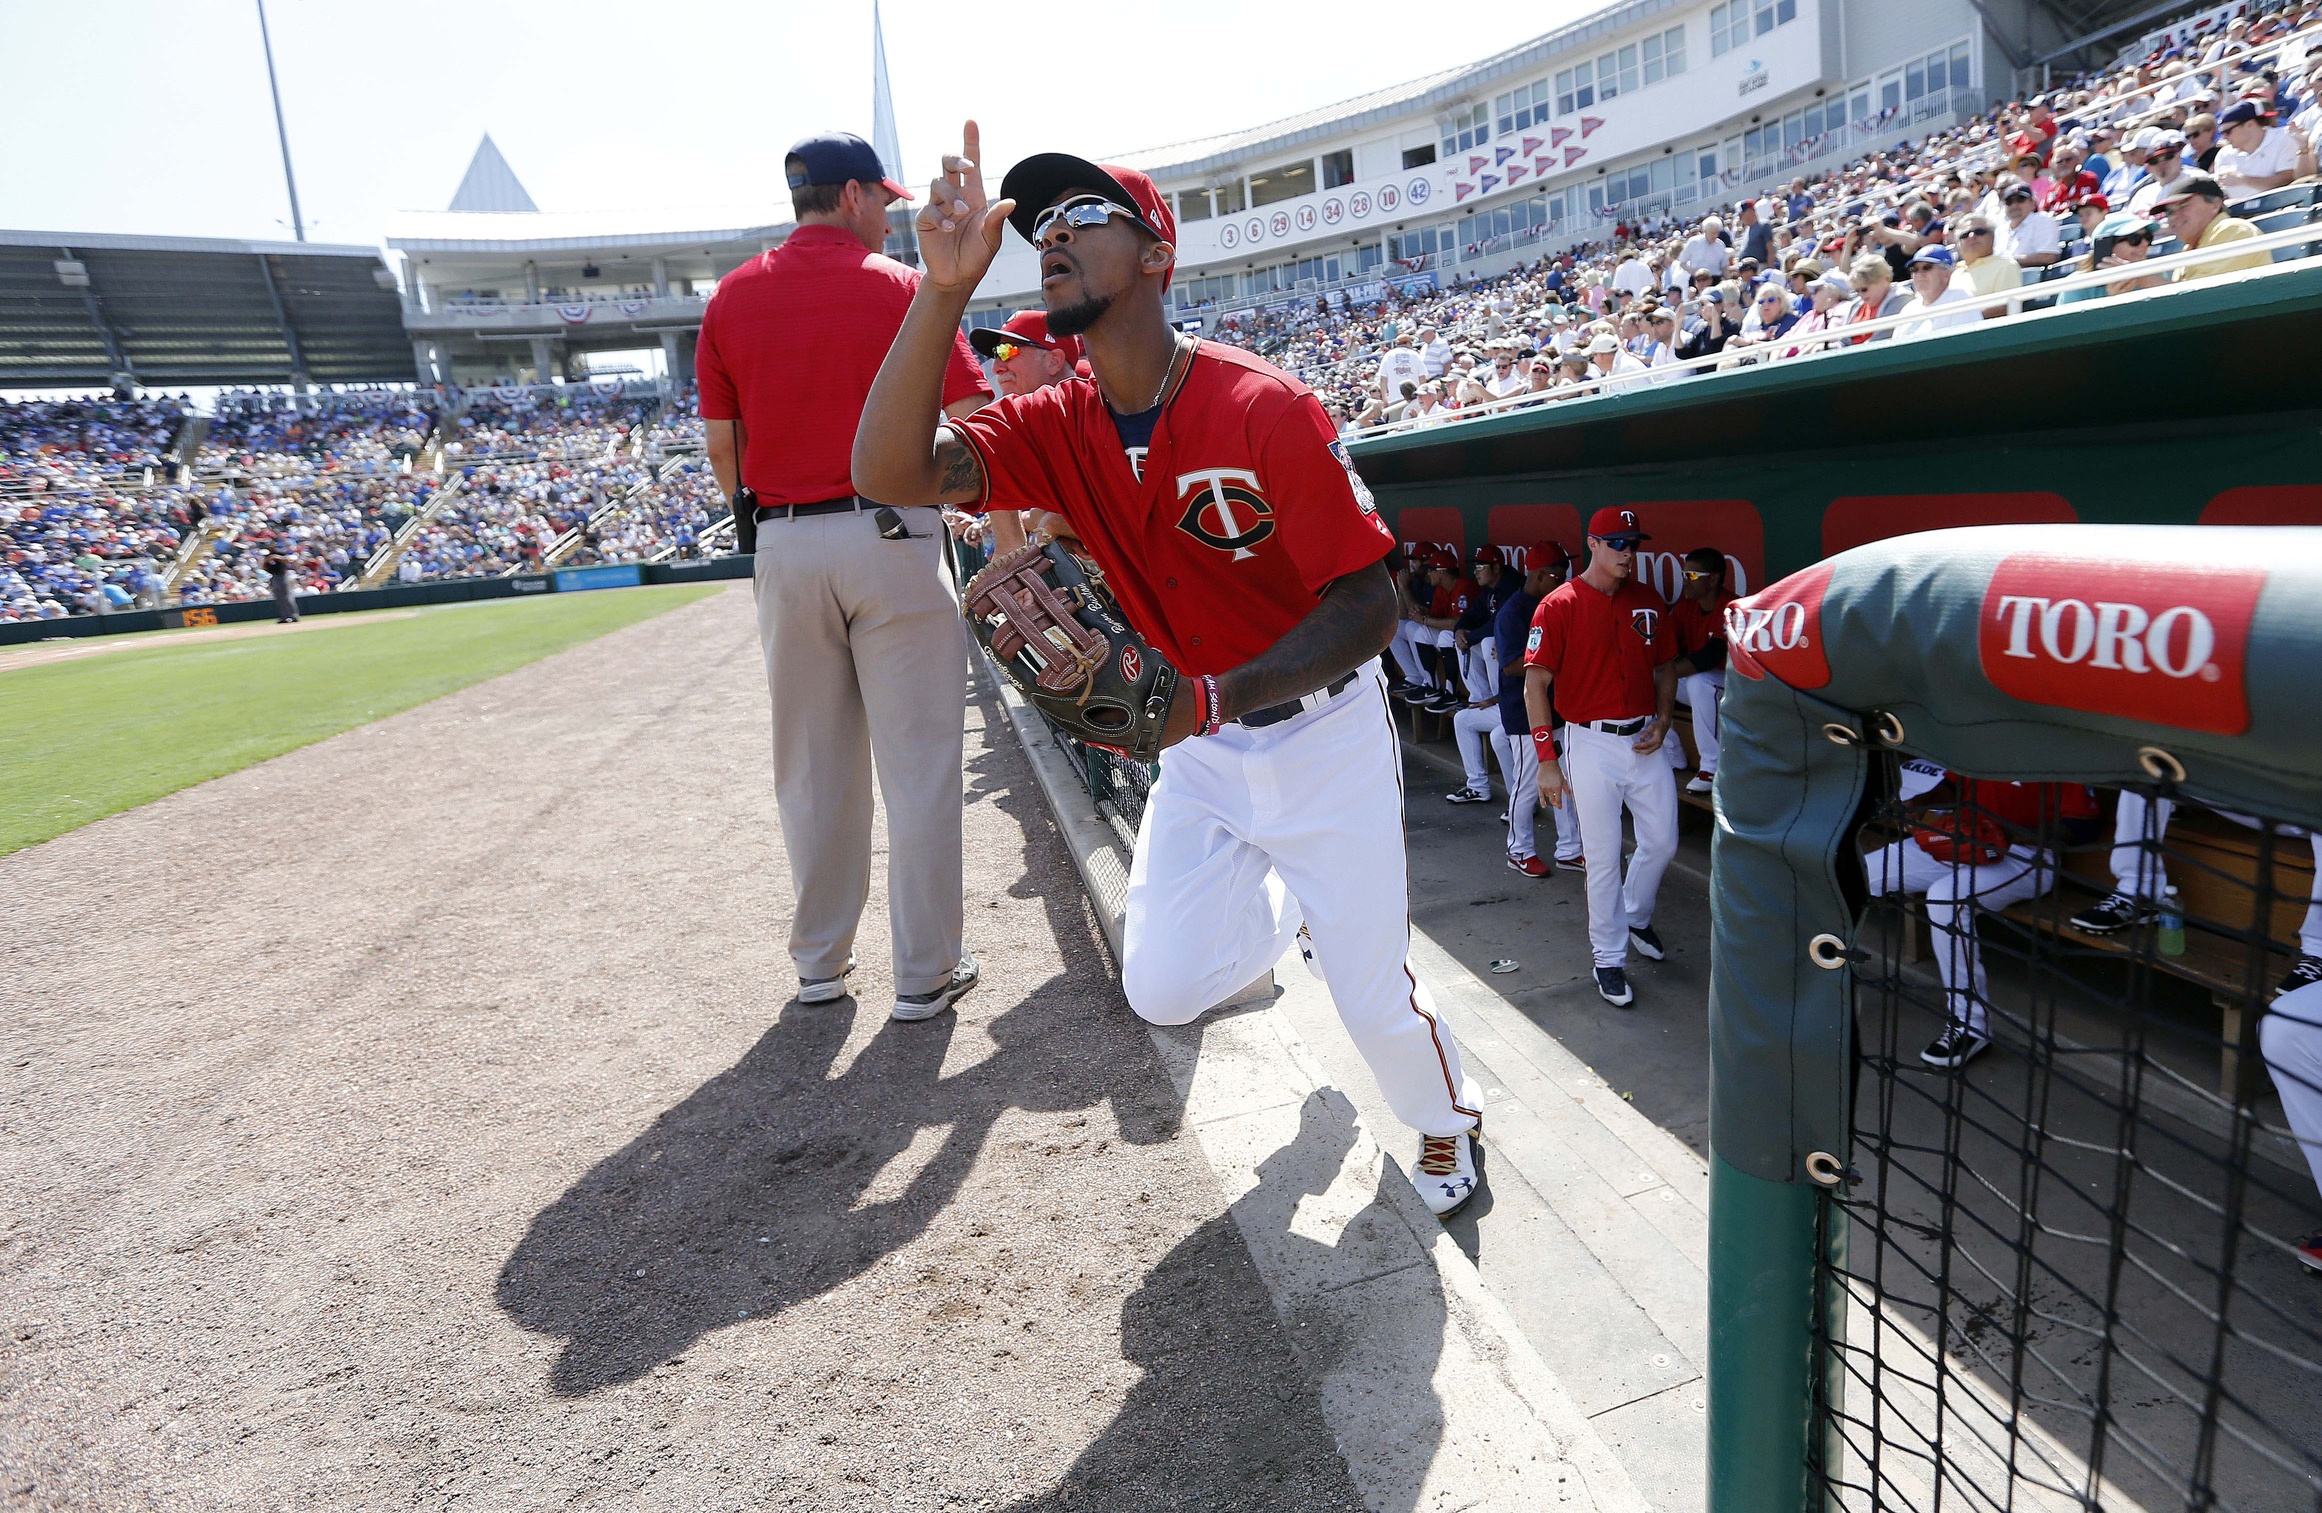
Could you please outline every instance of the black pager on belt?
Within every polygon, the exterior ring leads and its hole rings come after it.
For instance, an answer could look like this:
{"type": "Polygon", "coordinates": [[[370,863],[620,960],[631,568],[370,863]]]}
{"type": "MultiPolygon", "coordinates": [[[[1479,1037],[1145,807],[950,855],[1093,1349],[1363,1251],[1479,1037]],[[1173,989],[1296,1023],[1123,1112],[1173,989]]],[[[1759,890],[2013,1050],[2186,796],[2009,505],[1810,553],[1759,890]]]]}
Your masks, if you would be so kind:
{"type": "Polygon", "coordinates": [[[914,539],[897,511],[893,507],[881,505],[874,512],[874,521],[881,539],[895,541],[914,539]]]}
{"type": "Polygon", "coordinates": [[[756,550],[758,502],[754,490],[745,485],[737,490],[730,502],[735,526],[736,553],[743,555],[753,555],[756,550]]]}

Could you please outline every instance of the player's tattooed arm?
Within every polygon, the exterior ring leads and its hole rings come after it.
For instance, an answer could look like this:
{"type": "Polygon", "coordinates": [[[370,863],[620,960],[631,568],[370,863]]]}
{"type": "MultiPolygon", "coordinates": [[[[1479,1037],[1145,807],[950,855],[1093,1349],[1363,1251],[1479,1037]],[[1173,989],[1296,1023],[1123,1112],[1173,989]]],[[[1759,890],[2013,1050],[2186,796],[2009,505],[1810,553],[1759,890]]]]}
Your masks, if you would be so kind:
{"type": "Polygon", "coordinates": [[[1382,564],[1375,564],[1327,584],[1315,607],[1264,653],[1219,678],[1219,691],[1226,719],[1291,700],[1326,686],[1380,653],[1393,640],[1398,620],[1395,586],[1382,564]]]}
{"type": "Polygon", "coordinates": [[[934,460],[938,473],[938,488],[943,501],[953,503],[973,503],[983,498],[985,486],[983,467],[976,451],[947,426],[938,428],[935,434],[934,460]]]}

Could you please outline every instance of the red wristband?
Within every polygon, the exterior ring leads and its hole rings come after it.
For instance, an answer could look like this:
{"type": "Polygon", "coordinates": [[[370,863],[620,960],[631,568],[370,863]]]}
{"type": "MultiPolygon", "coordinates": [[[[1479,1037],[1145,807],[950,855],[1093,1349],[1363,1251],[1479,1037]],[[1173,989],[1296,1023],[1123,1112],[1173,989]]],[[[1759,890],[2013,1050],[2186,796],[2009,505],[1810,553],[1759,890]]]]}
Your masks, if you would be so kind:
{"type": "Polygon", "coordinates": [[[1531,728],[1531,736],[1539,762],[1550,763],[1557,760],[1558,754],[1551,728],[1548,724],[1531,728]]]}

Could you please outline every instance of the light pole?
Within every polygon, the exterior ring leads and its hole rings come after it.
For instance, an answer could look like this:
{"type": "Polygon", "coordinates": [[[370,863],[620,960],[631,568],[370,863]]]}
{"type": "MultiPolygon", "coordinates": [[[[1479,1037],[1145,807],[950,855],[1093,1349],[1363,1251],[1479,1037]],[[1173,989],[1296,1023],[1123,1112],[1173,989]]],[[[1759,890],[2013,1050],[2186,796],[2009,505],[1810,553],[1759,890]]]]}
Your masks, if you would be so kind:
{"type": "Polygon", "coordinates": [[[263,0],[256,0],[257,9],[281,151],[296,240],[303,243],[305,235],[293,170],[263,0]]]}

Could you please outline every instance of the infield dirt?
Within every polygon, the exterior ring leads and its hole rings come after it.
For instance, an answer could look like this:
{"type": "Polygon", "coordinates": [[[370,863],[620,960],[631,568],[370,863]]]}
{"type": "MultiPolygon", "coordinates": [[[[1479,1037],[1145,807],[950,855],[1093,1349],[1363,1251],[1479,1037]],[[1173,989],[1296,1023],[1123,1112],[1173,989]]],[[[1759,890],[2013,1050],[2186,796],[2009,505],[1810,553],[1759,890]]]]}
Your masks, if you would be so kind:
{"type": "Polygon", "coordinates": [[[1359,1501],[1147,1039],[1126,1009],[1071,865],[996,707],[969,690],[968,930],[986,976],[955,1017],[890,1024],[883,889],[873,882],[854,1001],[801,1007],[783,946],[788,890],[767,765],[765,696],[746,591],[734,589],[425,705],[0,858],[0,1049],[4,1049],[5,1340],[0,1340],[0,1497],[25,1508],[1357,1508],[1359,1501]]]}

